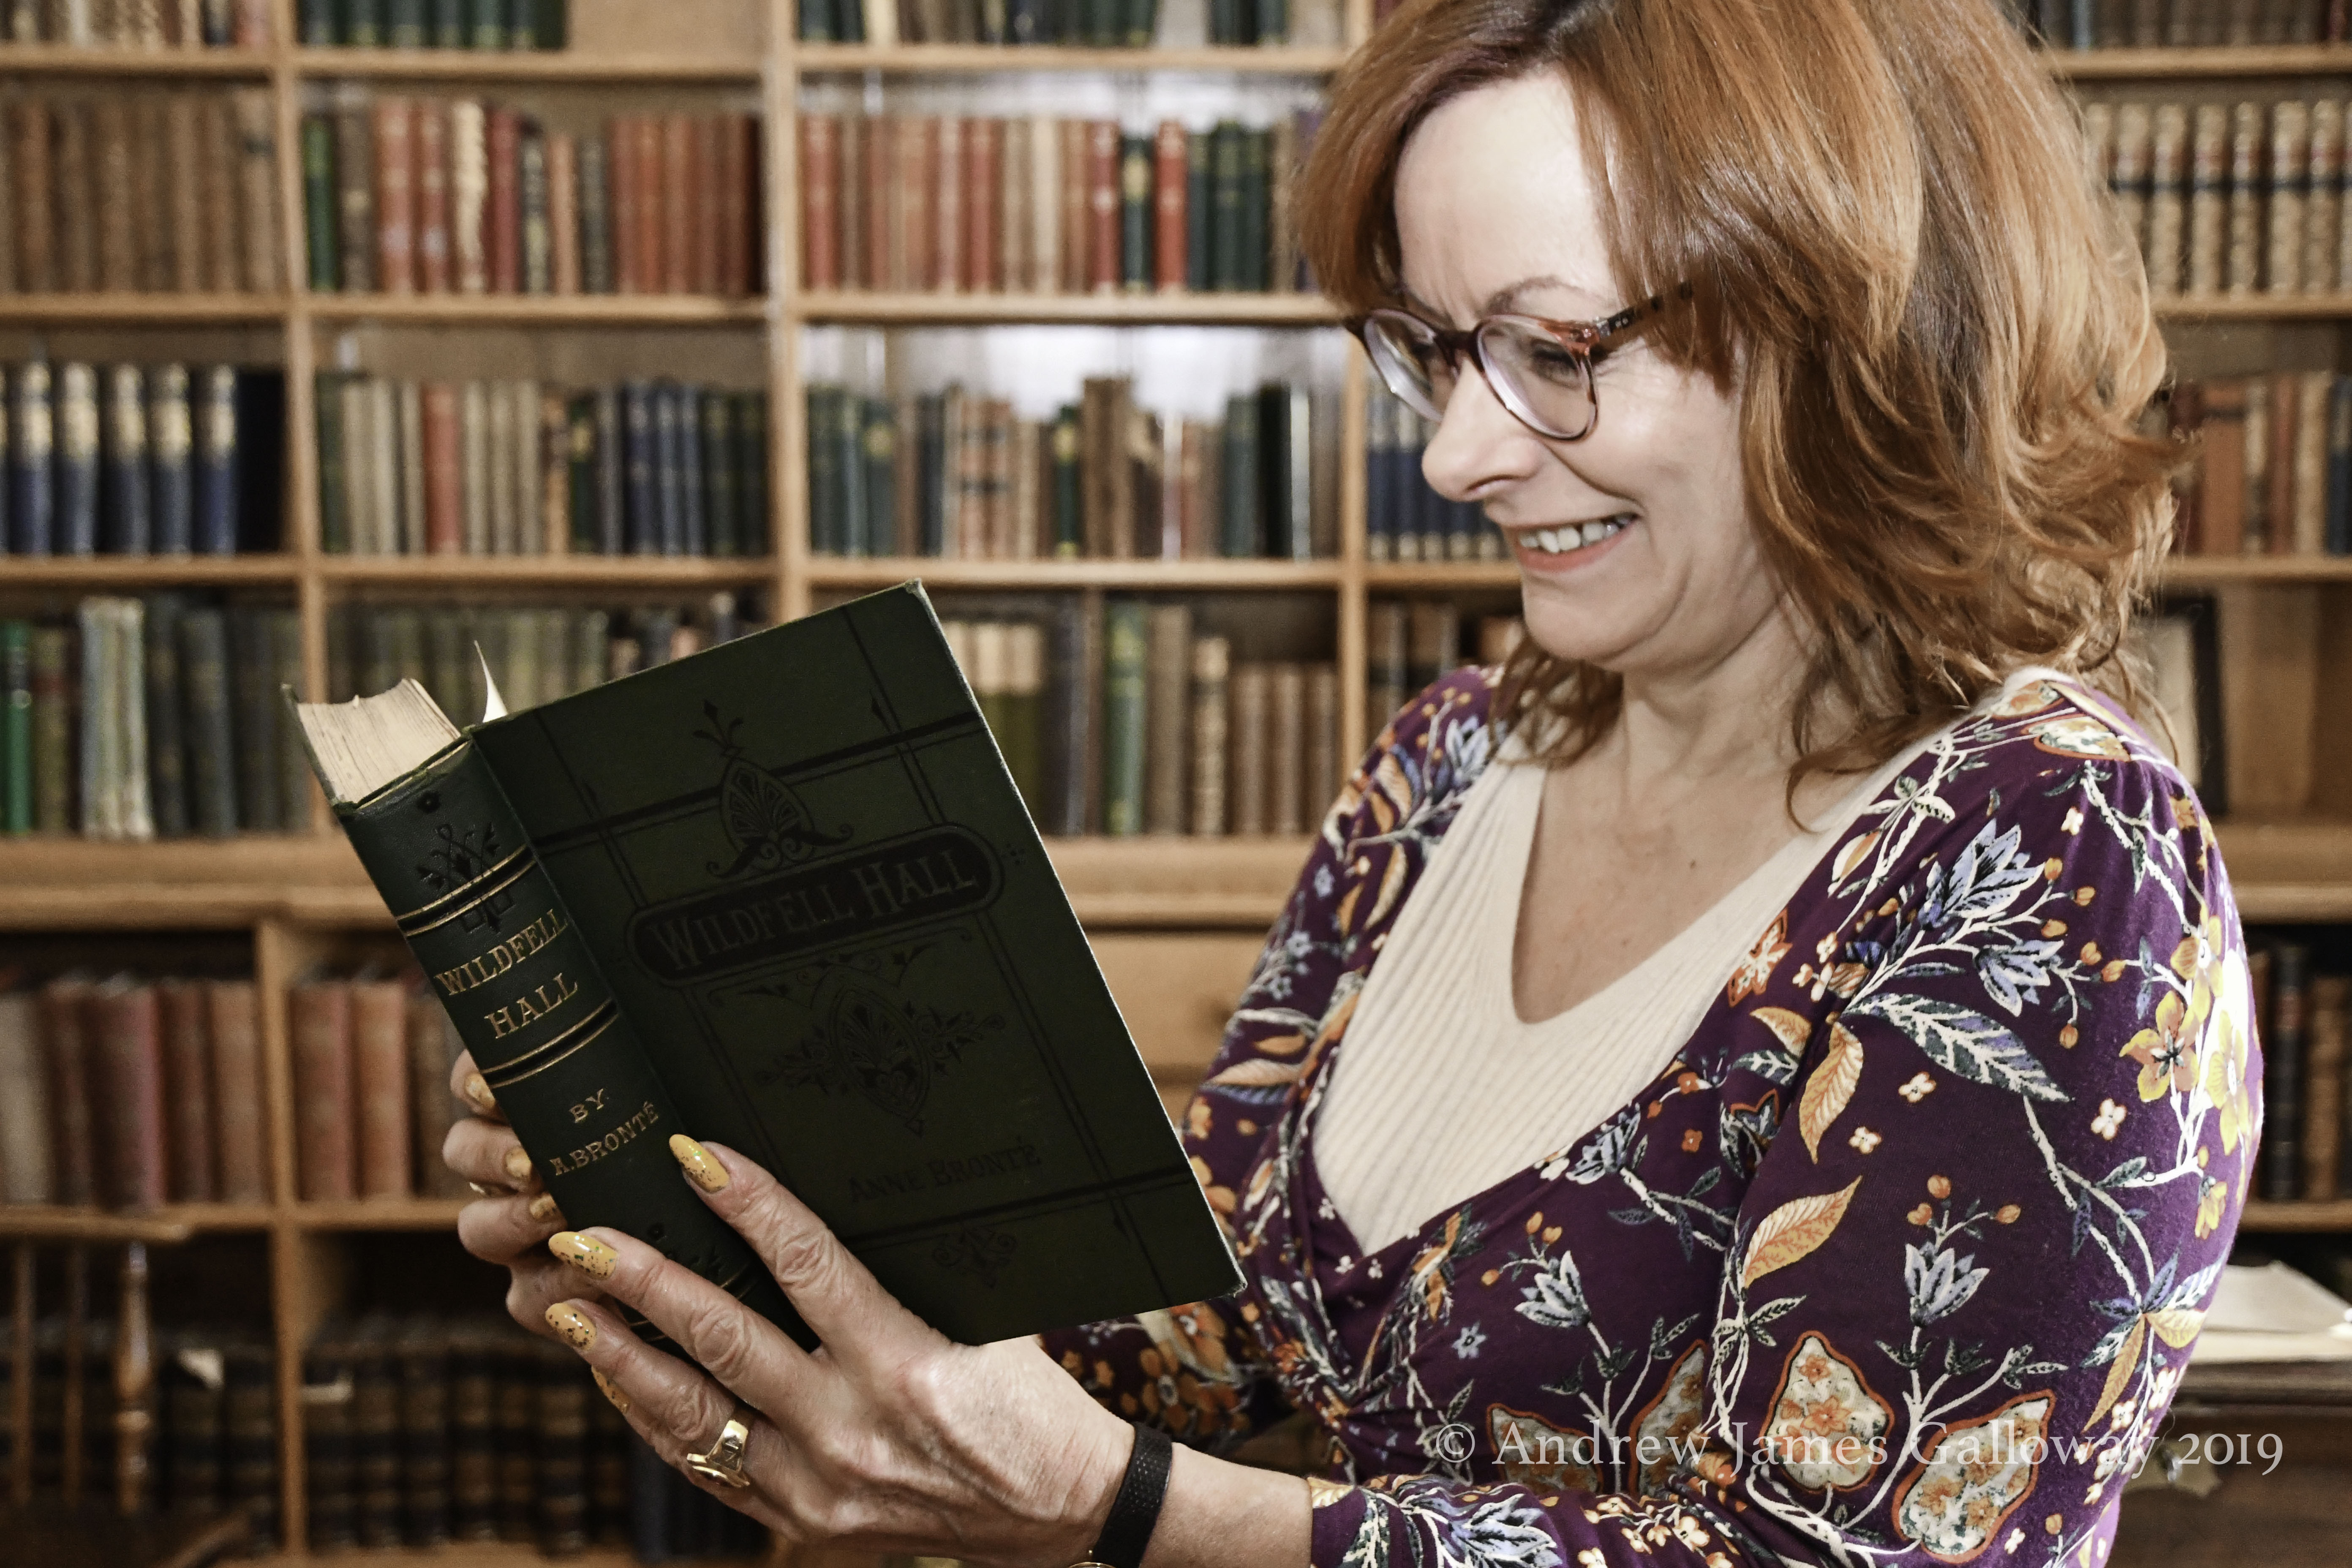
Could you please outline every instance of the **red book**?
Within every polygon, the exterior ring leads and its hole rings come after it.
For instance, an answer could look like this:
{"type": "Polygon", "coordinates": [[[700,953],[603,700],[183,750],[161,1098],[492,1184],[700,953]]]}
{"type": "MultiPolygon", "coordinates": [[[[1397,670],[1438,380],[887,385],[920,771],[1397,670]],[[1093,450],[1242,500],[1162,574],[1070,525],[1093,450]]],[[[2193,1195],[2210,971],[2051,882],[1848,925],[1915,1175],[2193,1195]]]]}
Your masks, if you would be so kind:
{"type": "Polygon", "coordinates": [[[156,986],[162,1014],[163,1082],[169,1161],[169,1195],[173,1202],[209,1202],[216,1197],[209,1018],[206,988],[193,981],[163,981],[156,986]]]}
{"type": "Polygon", "coordinates": [[[647,293],[661,293],[666,286],[666,270],[663,258],[665,222],[662,124],[656,116],[640,116],[633,121],[638,197],[635,238],[640,291],[647,293]]]}
{"type": "Polygon", "coordinates": [[[689,116],[672,113],[660,121],[661,273],[664,291],[674,294],[688,293],[692,288],[693,200],[694,193],[689,116]]]}
{"type": "Polygon", "coordinates": [[[547,138],[547,169],[551,240],[551,290],[557,295],[577,295],[581,290],[581,261],[577,197],[577,141],[570,132],[551,132],[547,138]]]}
{"type": "Polygon", "coordinates": [[[749,194],[749,116],[730,113],[719,116],[715,123],[715,164],[717,226],[716,288],[721,295],[735,299],[749,293],[751,237],[747,226],[747,200],[749,194]]]}
{"type": "Polygon", "coordinates": [[[644,291],[638,277],[635,240],[639,203],[636,180],[635,118],[615,115],[608,123],[607,165],[610,197],[608,221],[610,226],[614,292],[630,295],[644,291]]]}
{"type": "Polygon", "coordinates": [[[719,294],[720,214],[717,147],[719,132],[718,123],[711,116],[693,116],[687,122],[690,182],[689,205],[692,245],[691,291],[707,296],[719,294]]]}
{"type": "Polygon", "coordinates": [[[868,121],[857,177],[865,184],[864,213],[867,226],[865,276],[854,281],[859,286],[877,290],[904,288],[904,279],[894,276],[891,254],[891,237],[897,199],[893,186],[897,152],[894,133],[898,122],[881,116],[868,121]]]}
{"type": "Polygon", "coordinates": [[[1187,285],[1187,134],[1181,123],[1171,120],[1160,122],[1156,134],[1154,176],[1156,202],[1155,226],[1155,286],[1163,290],[1182,290],[1187,285]]]}
{"type": "Polygon", "coordinates": [[[839,179],[837,126],[834,116],[803,115],[801,123],[801,183],[803,232],[801,287],[809,291],[839,289],[838,183],[839,179]]]}
{"type": "Polygon", "coordinates": [[[251,982],[214,982],[206,986],[208,1032],[212,1049],[213,1103],[216,1110],[217,1195],[223,1202],[264,1203],[270,1197],[268,1172],[264,1080],[257,992],[251,982]]]}
{"type": "Polygon", "coordinates": [[[931,263],[931,286],[935,290],[953,292],[961,287],[965,273],[961,253],[964,236],[963,147],[965,122],[957,115],[936,118],[937,150],[935,153],[931,232],[935,251],[931,263]]]}
{"type": "Polygon", "coordinates": [[[425,484],[425,553],[436,555],[460,554],[464,550],[463,480],[458,390],[455,384],[444,382],[425,383],[421,392],[422,416],[420,432],[425,484]]]}
{"type": "Polygon", "coordinates": [[[306,1202],[343,1201],[352,1197],[356,1187],[351,989],[349,983],[325,982],[296,985],[289,994],[288,1013],[294,1085],[299,1195],[306,1202]]]}
{"type": "Polygon", "coordinates": [[[374,104],[373,139],[375,160],[375,209],[377,223],[379,290],[394,295],[413,294],[416,289],[415,240],[418,228],[412,105],[404,99],[383,99],[374,104]]]}
{"type": "Polygon", "coordinates": [[[520,292],[521,285],[521,247],[520,187],[520,115],[511,108],[497,107],[487,110],[487,248],[490,291],[506,295],[520,292]]]}
{"type": "Polygon", "coordinates": [[[966,289],[977,291],[992,291],[1001,286],[998,275],[998,226],[1001,176],[1001,125],[993,119],[974,118],[964,122],[964,214],[963,277],[966,289]]]}
{"type": "Polygon", "coordinates": [[[357,1116],[359,1195],[364,1198],[407,1196],[412,1191],[406,988],[397,981],[356,982],[352,988],[352,1036],[357,1116]]]}
{"type": "Polygon", "coordinates": [[[157,996],[152,985],[115,980],[90,992],[84,1011],[92,1119],[97,1127],[100,1198],[115,1208],[160,1207],[168,1198],[164,1145],[161,1023],[157,996]]]}
{"type": "Polygon", "coordinates": [[[1119,287],[1120,256],[1118,168],[1121,152],[1119,127],[1115,121],[1091,121],[1087,128],[1087,158],[1085,172],[1088,223],[1088,288],[1097,292],[1115,292],[1119,287]]]}
{"type": "Polygon", "coordinates": [[[73,1206],[97,1203],[89,1052],[85,1026],[85,1003],[92,990],[87,982],[68,979],[50,983],[42,990],[39,1016],[53,1131],[57,1202],[73,1206]]]}
{"type": "Polygon", "coordinates": [[[451,251],[447,116],[445,107],[436,100],[422,100],[415,107],[414,133],[415,154],[416,227],[415,244],[417,285],[424,293],[445,294],[451,287],[451,251]]]}
{"type": "Polygon", "coordinates": [[[898,211],[897,243],[891,249],[891,289],[922,291],[931,288],[933,251],[930,236],[932,167],[937,155],[937,120],[929,117],[904,117],[895,121],[893,136],[898,160],[898,175],[894,188],[898,211]]]}

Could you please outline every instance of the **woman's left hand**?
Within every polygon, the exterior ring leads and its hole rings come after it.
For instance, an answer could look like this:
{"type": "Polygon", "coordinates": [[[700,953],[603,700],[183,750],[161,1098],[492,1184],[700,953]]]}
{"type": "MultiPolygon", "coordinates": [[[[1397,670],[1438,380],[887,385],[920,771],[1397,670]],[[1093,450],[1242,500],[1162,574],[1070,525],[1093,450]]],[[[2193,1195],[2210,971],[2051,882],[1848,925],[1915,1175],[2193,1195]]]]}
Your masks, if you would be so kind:
{"type": "Polygon", "coordinates": [[[823,1343],[813,1354],[725,1292],[644,1244],[610,1229],[559,1233],[547,1245],[605,1295],[630,1305],[672,1338],[695,1365],[645,1345],[609,1308],[572,1300],[547,1309],[549,1324],[591,1364],[607,1394],[667,1464],[710,1449],[731,1416],[750,1428],[740,1489],[700,1476],[697,1484],[795,1542],[827,1542],[872,1551],[946,1554],[978,1563],[1075,1563],[1084,1557],[1108,1516],[1129,1460],[1131,1426],[1096,1403],[1031,1337],[971,1347],[950,1341],[896,1300],[808,1208],[743,1155],[679,1137],[671,1146],[709,1205],[745,1237],[823,1343]]]}

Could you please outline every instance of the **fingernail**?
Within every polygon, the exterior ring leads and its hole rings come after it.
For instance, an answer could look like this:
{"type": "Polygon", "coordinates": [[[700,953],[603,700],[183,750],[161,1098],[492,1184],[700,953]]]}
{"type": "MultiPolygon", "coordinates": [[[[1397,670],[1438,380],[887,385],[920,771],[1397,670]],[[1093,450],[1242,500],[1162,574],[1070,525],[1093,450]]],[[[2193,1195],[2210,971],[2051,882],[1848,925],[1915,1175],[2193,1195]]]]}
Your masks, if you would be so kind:
{"type": "Polygon", "coordinates": [[[610,1279],[617,1265],[617,1253],[599,1241],[575,1231],[564,1230],[549,1238],[548,1247],[554,1256],[598,1279],[610,1279]]]}
{"type": "Polygon", "coordinates": [[[631,1409],[631,1402],[625,1393],[614,1384],[600,1369],[592,1368],[592,1375],[598,1388],[616,1409],[625,1414],[631,1409]]]}
{"type": "Polygon", "coordinates": [[[545,1313],[546,1321],[565,1342],[576,1350],[584,1350],[595,1343],[596,1331],[593,1322],[571,1302],[559,1302],[548,1308],[545,1313]]]}
{"type": "Polygon", "coordinates": [[[725,1168],[697,1142],[683,1134],[673,1134],[668,1141],[670,1150],[690,1180],[708,1194],[724,1190],[730,1184],[730,1179],[725,1168]]]}
{"type": "Polygon", "coordinates": [[[467,1076],[464,1082],[463,1090],[466,1099],[484,1113],[497,1110],[497,1101],[483,1075],[478,1072],[467,1076]]]}
{"type": "Polygon", "coordinates": [[[519,1146],[507,1152],[503,1158],[502,1166],[508,1175],[517,1181],[528,1180],[532,1171],[532,1161],[527,1151],[519,1146]]]}
{"type": "Polygon", "coordinates": [[[561,1218],[556,1203],[551,1194],[543,1193],[532,1200],[528,1206],[528,1215],[534,1220],[541,1222],[561,1218]]]}

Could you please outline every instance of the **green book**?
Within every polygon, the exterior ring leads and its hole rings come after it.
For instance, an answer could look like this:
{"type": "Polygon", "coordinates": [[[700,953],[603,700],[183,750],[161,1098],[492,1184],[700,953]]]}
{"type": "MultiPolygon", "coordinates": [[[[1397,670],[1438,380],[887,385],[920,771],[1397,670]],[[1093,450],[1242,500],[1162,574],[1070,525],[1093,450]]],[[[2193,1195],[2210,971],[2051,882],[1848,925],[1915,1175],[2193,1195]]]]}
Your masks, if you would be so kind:
{"type": "Polygon", "coordinates": [[[897,505],[897,434],[893,406],[887,398],[865,399],[861,444],[865,471],[865,553],[877,558],[898,554],[896,534],[897,505]]]}
{"type": "Polygon", "coordinates": [[[75,707],[71,683],[71,632],[62,626],[40,626],[32,632],[30,659],[34,701],[32,729],[34,826],[37,832],[63,833],[72,828],[75,763],[73,742],[75,707]]]}
{"type": "Polygon", "coordinates": [[[425,0],[385,0],[385,36],[389,47],[409,49],[425,47],[428,40],[428,30],[425,0]]]}
{"type": "Polygon", "coordinates": [[[355,47],[383,47],[386,41],[385,0],[342,0],[343,22],[341,43],[355,47]]]}
{"type": "Polygon", "coordinates": [[[1149,292],[1153,281],[1155,196],[1153,185],[1153,139],[1148,135],[1122,136],[1119,170],[1121,276],[1122,290],[1132,293],[1149,292]]]}
{"type": "Polygon", "coordinates": [[[467,43],[467,0],[427,0],[429,17],[428,26],[431,47],[450,49],[464,48],[467,43]]]}
{"type": "Polygon", "coordinates": [[[1080,410],[1075,405],[1064,405],[1058,412],[1051,431],[1053,489],[1054,553],[1056,558],[1074,559],[1084,554],[1083,442],[1080,410]]]}
{"type": "Polygon", "coordinates": [[[1238,263],[1236,288],[1250,291],[1264,291],[1268,288],[1270,274],[1268,218],[1269,200],[1268,174],[1271,132],[1263,129],[1236,131],[1240,153],[1238,263]]]}
{"type": "Polygon", "coordinates": [[[467,0],[467,35],[470,47],[478,51],[504,51],[508,47],[509,0],[467,0]]]}
{"type": "Polygon", "coordinates": [[[920,586],[910,583],[460,732],[412,685],[372,700],[296,710],[339,820],[569,1222],[625,1230],[730,1289],[808,1347],[815,1341],[744,1243],[692,1194],[666,1144],[675,1132],[726,1143],[772,1171],[906,1306],[956,1341],[977,1343],[1228,1294],[1241,1283],[1234,1261],[920,586]],[[362,728],[383,738],[363,764],[349,743],[362,728]]]}
{"type": "Polygon", "coordinates": [[[768,465],[767,393],[755,391],[738,395],[736,424],[740,458],[738,483],[740,503],[742,552],[749,557],[766,553],[769,511],[768,465]]]}
{"type": "Polygon", "coordinates": [[[308,47],[333,47],[338,41],[337,5],[334,0],[297,0],[298,26],[301,43],[308,47]]]}
{"type": "Polygon", "coordinates": [[[1111,837],[1142,833],[1146,722],[1146,675],[1148,664],[1148,607],[1139,600],[1118,600],[1106,605],[1103,696],[1102,809],[1104,832],[1111,837]]]}
{"type": "Polygon", "coordinates": [[[335,173],[333,122],[328,116],[317,114],[304,116],[301,131],[305,229],[309,267],[308,286],[313,293],[331,293],[339,288],[341,273],[337,242],[340,215],[335,173]]]}
{"type": "Polygon", "coordinates": [[[833,437],[838,426],[836,405],[847,395],[845,390],[829,384],[813,384],[806,388],[809,549],[817,555],[838,555],[846,552],[840,525],[842,484],[839,470],[841,448],[833,437]]]}
{"type": "Polygon", "coordinates": [[[33,741],[33,700],[31,661],[32,627],[26,620],[0,620],[0,830],[13,835],[29,833],[34,827],[33,741]]]}
{"type": "Polygon", "coordinates": [[[1222,493],[1219,505],[1221,553],[1229,558],[1255,558],[1265,553],[1261,512],[1259,400],[1255,394],[1241,394],[1229,398],[1222,433],[1222,493]]]}
{"type": "Polygon", "coordinates": [[[541,50],[556,51],[568,47],[569,0],[535,0],[535,47],[541,50]]]}
{"type": "Polygon", "coordinates": [[[1244,288],[1242,144],[1246,133],[1235,121],[1221,121],[1211,133],[1210,184],[1209,288],[1215,290],[1234,290],[1244,288]]]}
{"type": "Polygon", "coordinates": [[[834,420],[829,435],[833,448],[836,513],[829,528],[837,552],[858,557],[866,554],[867,473],[863,437],[865,400],[854,390],[844,386],[835,391],[830,411],[834,420]]]}
{"type": "Polygon", "coordinates": [[[597,490],[596,397],[594,394],[579,394],[567,399],[565,448],[571,553],[584,555],[605,553],[597,490]]]}
{"type": "Polygon", "coordinates": [[[1198,293],[1211,288],[1210,279],[1213,185],[1211,175],[1211,159],[1213,138],[1212,132],[1191,131],[1187,132],[1186,208],[1186,289],[1198,293]]]}
{"type": "Polygon", "coordinates": [[[741,555],[740,499],[736,455],[735,397],[726,392],[708,391],[699,397],[708,553],[720,558],[741,555]]]}
{"type": "Polygon", "coordinates": [[[341,373],[324,372],[317,374],[315,399],[318,448],[320,549],[326,553],[348,553],[351,547],[351,527],[346,466],[346,439],[341,388],[345,377],[341,373]]]}

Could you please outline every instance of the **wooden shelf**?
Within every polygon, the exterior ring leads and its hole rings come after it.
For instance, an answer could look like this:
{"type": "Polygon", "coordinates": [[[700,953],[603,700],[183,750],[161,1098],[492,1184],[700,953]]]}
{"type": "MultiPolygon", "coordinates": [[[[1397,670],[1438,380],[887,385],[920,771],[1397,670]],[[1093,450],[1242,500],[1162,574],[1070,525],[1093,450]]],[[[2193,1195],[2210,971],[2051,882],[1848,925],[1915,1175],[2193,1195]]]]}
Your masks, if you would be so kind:
{"type": "Polygon", "coordinates": [[[2273,1202],[2251,1201],[2244,1205],[2241,1225],[2242,1231],[2255,1233],[2324,1232],[2352,1229],[2352,1200],[2273,1202]]]}
{"type": "Polygon", "coordinates": [[[267,79],[277,55],[275,50],[160,47],[150,49],[0,43],[0,76],[121,76],[267,79]]]}
{"type": "Polygon", "coordinates": [[[721,558],[558,554],[514,556],[322,556],[317,566],[321,580],[331,583],[432,586],[588,585],[657,588],[763,583],[774,577],[774,560],[766,556],[721,558]]]}
{"type": "Polygon", "coordinates": [[[40,557],[9,557],[0,574],[0,584],[9,587],[127,588],[184,584],[292,584],[299,572],[294,556],[276,552],[239,555],[40,557]]]}
{"type": "Polygon", "coordinates": [[[2352,557],[2291,555],[2284,556],[2183,556],[2168,559],[2162,567],[2162,581],[2166,586],[2200,586],[2252,583],[2352,582],[2352,557]]]}
{"type": "Polygon", "coordinates": [[[2340,74],[2352,76],[2352,45],[2314,45],[2184,48],[2047,49],[2041,56],[2054,77],[2074,81],[2204,79],[2340,74]]]}
{"type": "Polygon", "coordinates": [[[760,64],[722,58],[648,55],[625,57],[583,55],[563,50],[473,50],[301,47],[291,52],[294,68],[302,77],[360,78],[424,80],[692,83],[752,86],[761,79],[760,64]]]}
{"type": "Polygon", "coordinates": [[[0,322],[47,325],[111,324],[151,324],[188,325],[281,321],[288,310],[288,298],[278,294],[94,293],[90,294],[0,294],[0,322]]]}
{"type": "Polygon", "coordinates": [[[2153,308],[2160,320],[2182,325],[2346,319],[2352,318],[2352,294],[2333,292],[2293,295],[2266,295],[2178,297],[2153,300],[2153,308]]]}
{"type": "Polygon", "coordinates": [[[769,307],[764,296],[731,299],[693,295],[458,295],[305,294],[300,299],[310,316],[321,322],[375,321],[435,325],[719,325],[757,324],[765,321],[769,307]]]}
{"type": "Polygon", "coordinates": [[[1341,48],[1280,46],[1214,47],[1171,48],[1097,48],[1055,46],[1033,47],[932,44],[891,46],[803,44],[794,46],[791,60],[800,74],[876,70],[896,74],[971,74],[1030,70],[1115,73],[1202,72],[1324,77],[1340,68],[1349,52],[1341,48]]]}
{"type": "Polygon", "coordinates": [[[298,1229],[327,1233],[362,1231],[404,1230],[417,1231],[453,1230],[466,1200],[424,1197],[353,1200],[349,1202],[298,1204],[287,1211],[298,1229]]]}
{"type": "Polygon", "coordinates": [[[1516,588],[1520,583],[1520,571],[1514,560],[1492,561],[1394,562],[1369,563],[1364,570],[1367,584],[1370,590],[1385,592],[1516,588]]]}
{"type": "Polygon", "coordinates": [[[805,568],[813,587],[879,588],[917,578],[932,587],[1066,589],[1087,586],[1146,590],[1205,589],[1329,589],[1339,581],[1339,565],[1336,561],[1241,560],[1209,559],[971,561],[928,558],[815,558],[805,568]]]}
{"type": "Polygon", "coordinates": [[[877,325],[1032,323],[1179,324],[1306,326],[1334,324],[1340,319],[1336,306],[1320,295],[1171,291],[1138,294],[892,293],[834,290],[804,292],[784,302],[783,314],[790,321],[877,325]]]}

